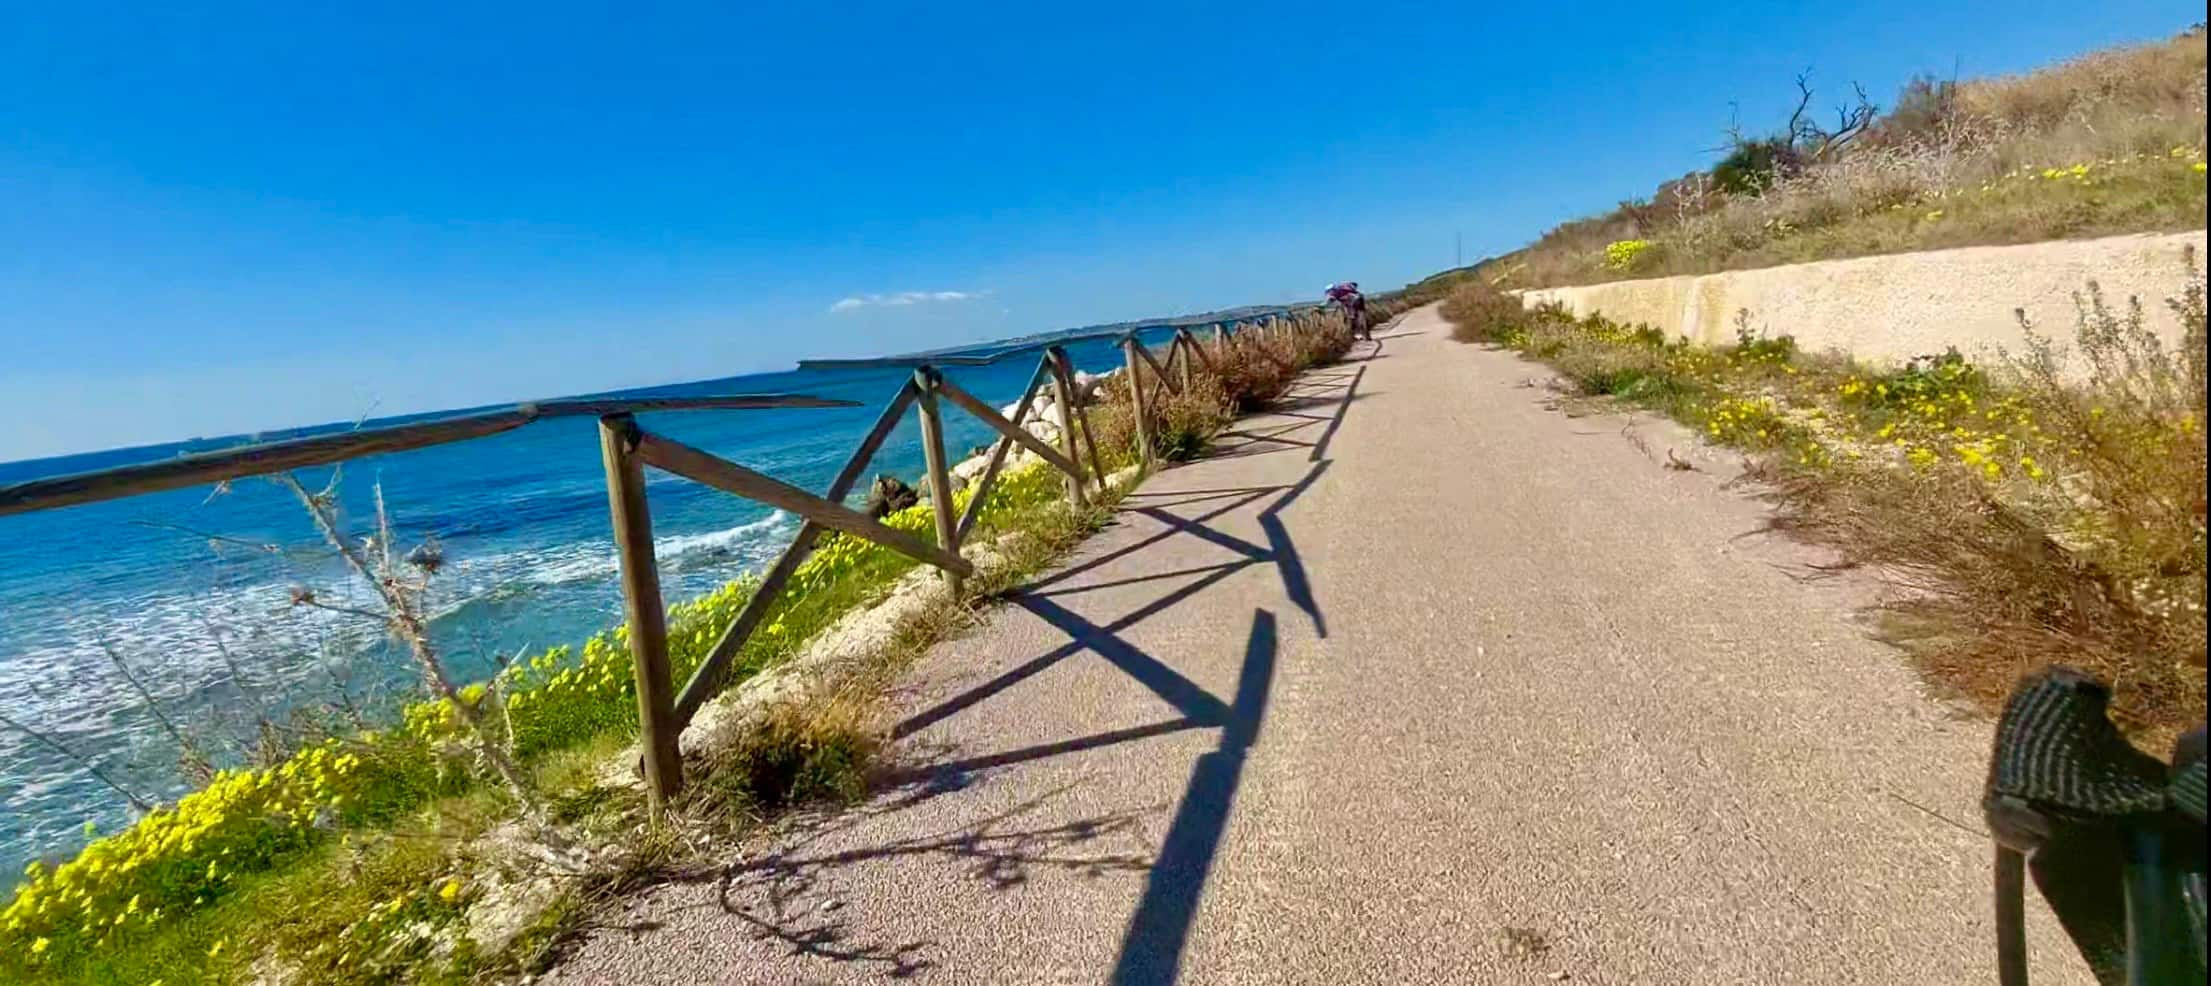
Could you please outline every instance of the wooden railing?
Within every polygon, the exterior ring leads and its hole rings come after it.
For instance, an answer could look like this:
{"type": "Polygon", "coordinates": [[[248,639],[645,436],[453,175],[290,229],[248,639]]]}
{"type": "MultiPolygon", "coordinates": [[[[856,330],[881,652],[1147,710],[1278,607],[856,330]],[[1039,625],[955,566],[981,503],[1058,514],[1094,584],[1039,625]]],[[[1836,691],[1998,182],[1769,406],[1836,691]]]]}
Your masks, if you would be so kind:
{"type": "Polygon", "coordinates": [[[271,442],[0,487],[0,516],[123,498],[485,437],[551,418],[596,415],[632,651],[641,736],[641,767],[655,811],[680,790],[683,780],[678,739],[704,704],[722,689],[730,665],[824,532],[837,531],[875,543],[941,570],[956,595],[974,567],[961,552],[1012,449],[1017,445],[1065,475],[1068,499],[1080,508],[1106,483],[1104,466],[1065,346],[1084,341],[1115,340],[1123,353],[1141,463],[1152,461],[1150,377],[1169,393],[1189,388],[1194,367],[1214,368],[1214,356],[1191,330],[1210,328],[1215,349],[1236,332],[1297,332],[1317,309],[1302,307],[1235,321],[1150,327],[1174,330],[1163,362],[1132,331],[1060,338],[984,355],[805,361],[801,368],[912,368],[912,376],[896,392],[824,493],[818,495],[640,427],[636,414],[659,411],[853,407],[855,402],[796,395],[731,395],[707,397],[555,400],[432,420],[271,442]],[[686,683],[677,689],[670,670],[665,615],[644,476],[647,465],[800,516],[804,524],[686,683]],[[845,504],[873,457],[911,408],[918,411],[935,531],[933,541],[895,529],[845,504]],[[976,418],[999,434],[963,511],[956,507],[944,442],[945,401],[976,418]],[[986,365],[1033,354],[1039,360],[1010,419],[942,375],[942,368],[986,365]],[[1044,384],[1053,387],[1058,448],[1024,427],[1044,384]]]}

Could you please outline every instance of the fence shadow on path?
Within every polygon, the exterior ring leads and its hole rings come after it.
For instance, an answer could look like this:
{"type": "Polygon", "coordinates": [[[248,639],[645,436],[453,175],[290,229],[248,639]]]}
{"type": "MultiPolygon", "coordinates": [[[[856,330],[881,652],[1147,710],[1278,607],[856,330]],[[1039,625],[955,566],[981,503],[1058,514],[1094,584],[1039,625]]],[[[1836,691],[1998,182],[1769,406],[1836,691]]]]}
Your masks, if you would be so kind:
{"type": "Polygon", "coordinates": [[[892,727],[892,739],[905,739],[1005,691],[1065,659],[1085,651],[1093,652],[1147,687],[1181,713],[1179,718],[1118,729],[1031,747],[917,766],[907,772],[944,774],[1002,766],[1195,728],[1223,726],[1229,722],[1230,709],[1159,659],[1128,643],[1121,635],[1143,621],[1183,603],[1245,568],[1260,564],[1274,565],[1286,598],[1309,618],[1318,637],[1327,637],[1326,622],[1293,537],[1279,514],[1320,480],[1331,464],[1322,457],[1357,393],[1366,368],[1308,374],[1299,385],[1314,390],[1314,376],[1326,377],[1318,385],[1333,391],[1334,412],[1326,416],[1293,415],[1327,426],[1309,448],[1310,469],[1294,484],[1131,493],[1122,509],[1158,522],[1160,531],[1032,581],[1006,599],[1066,633],[1067,642],[917,713],[892,727]],[[1194,537],[1229,550],[1236,557],[1218,564],[1056,588],[1080,576],[1179,535],[1194,537]],[[1116,587],[1197,576],[1160,597],[1101,626],[1058,603],[1055,598],[1116,587]],[[1208,523],[1273,495],[1256,519],[1267,540],[1263,547],[1218,529],[1208,523]],[[1218,504],[1195,516],[1183,517],[1172,508],[1203,503],[1218,504]]]}
{"type": "Polygon", "coordinates": [[[1225,706],[1165,663],[1127,642],[1121,634],[1147,619],[1180,604],[1245,568],[1264,563],[1274,563],[1283,581],[1285,594],[1313,620],[1317,632],[1325,637],[1325,624],[1291,537],[1276,515],[1317,480],[1329,463],[1316,463],[1298,483],[1222,493],[1229,503],[1189,519],[1164,509],[1142,505],[1124,508],[1159,522],[1164,529],[1136,542],[1029,584],[1005,600],[1034,614],[1069,635],[1066,642],[914,715],[892,727],[892,739],[904,739],[1001,693],[1066,658],[1092,651],[1158,694],[1195,726],[1210,727],[1225,723],[1225,706]],[[1115,584],[1130,584],[1196,574],[1197,578],[1102,626],[1053,601],[1055,597],[1104,588],[1106,584],[1072,587],[1057,592],[1043,591],[1076,575],[1178,535],[1193,536],[1228,549],[1240,557],[1220,565],[1130,577],[1115,584]],[[1271,494],[1279,495],[1258,517],[1269,542],[1263,547],[1208,526],[1207,522],[1271,494]]]}
{"type": "Polygon", "coordinates": [[[1146,880],[1145,890],[1125,932],[1109,982],[1117,986],[1165,986],[1176,981],[1197,907],[1217,853],[1246,763],[1246,752],[1256,740],[1271,690],[1278,648],[1275,620],[1270,611],[1255,610],[1237,689],[1215,750],[1200,756],[1192,766],[1190,779],[1146,880]]]}
{"type": "MultiPolygon", "coordinates": [[[[1279,647],[1278,618],[1266,608],[1253,611],[1234,698],[1223,701],[1122,635],[1140,623],[1181,604],[1247,567],[1273,565],[1286,598],[1311,621],[1316,636],[1326,637],[1326,622],[1289,529],[1279,515],[1329,471],[1326,449],[1355,399],[1365,366],[1303,378],[1285,407],[1267,413],[1303,421],[1283,427],[1257,426],[1259,442],[1322,425],[1314,440],[1272,442],[1274,451],[1306,450],[1309,466],[1297,481],[1284,485],[1134,492],[1120,508],[1160,525],[1149,535],[1028,583],[1005,599],[1067,635],[1065,642],[906,718],[891,729],[893,739],[905,739],[1000,694],[1067,658],[1090,652],[1149,689],[1177,711],[1176,717],[1013,749],[912,764],[888,778],[925,798],[966,787],[978,772],[1194,729],[1219,728],[1218,746],[1198,758],[1154,859],[1080,857],[1071,864],[1148,870],[1144,889],[1117,954],[1110,982],[1140,986],[1173,982],[1243,774],[1248,749],[1255,742],[1267,708],[1279,647]],[[1193,537],[1224,549],[1233,557],[1219,563],[1087,583],[1078,577],[1175,537],[1193,537]],[[1188,579],[1150,602],[1101,624],[1071,609],[1060,600],[1104,589],[1188,579]],[[1257,518],[1266,543],[1254,544],[1209,523],[1264,501],[1257,518]],[[1298,413],[1325,406],[1326,414],[1298,413]]],[[[777,878],[791,883],[790,871],[883,855],[938,853],[977,860],[977,875],[999,887],[999,872],[989,856],[992,835],[963,834],[898,842],[822,861],[778,855],[749,866],[787,871],[777,878]]],[[[1131,816],[1026,834],[1012,845],[1094,836],[1099,825],[1134,825],[1131,816]]],[[[894,977],[913,974],[911,947],[902,944],[861,950],[865,961],[880,963],[894,977]]],[[[783,944],[827,956],[843,944],[814,942],[800,930],[783,944]]],[[[1034,865],[1060,866],[1068,861],[1048,854],[1020,859],[1019,874],[1034,865]]]]}

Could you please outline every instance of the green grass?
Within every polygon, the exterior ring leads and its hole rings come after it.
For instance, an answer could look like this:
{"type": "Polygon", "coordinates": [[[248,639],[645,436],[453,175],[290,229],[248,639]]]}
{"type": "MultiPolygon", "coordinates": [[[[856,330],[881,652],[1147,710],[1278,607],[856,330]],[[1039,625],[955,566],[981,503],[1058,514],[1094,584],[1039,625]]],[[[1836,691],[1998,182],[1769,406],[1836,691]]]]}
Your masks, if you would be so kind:
{"type": "MultiPolygon", "coordinates": [[[[2043,180],[2039,171],[2027,168],[1984,184],[1899,196],[1893,202],[1876,195],[1845,208],[1809,210],[1795,221],[1715,232],[1687,231],[1658,241],[1676,259],[1670,264],[1638,266],[1635,272],[1592,273],[1592,279],[1745,269],[1841,258],[1971,246],[2016,244],[2132,233],[2202,229],[2206,199],[2200,147],[2185,157],[2147,156],[2138,160],[2081,162],[2089,180],[2043,180]]],[[[2057,162],[2052,167],[2071,167],[2075,162],[2057,162]]]]}
{"type": "MultiPolygon", "coordinates": [[[[466,945],[429,963],[433,941],[413,931],[449,929],[473,894],[470,859],[455,857],[456,850],[513,816],[513,805],[496,786],[481,785],[462,793],[427,800],[384,823],[315,842],[266,870],[243,874],[207,905],[157,923],[111,947],[91,949],[33,968],[0,964],[9,982],[223,984],[253,979],[255,962],[290,971],[293,981],[342,984],[390,982],[407,975],[420,982],[465,981],[481,973],[516,970],[539,952],[559,926],[567,902],[550,900],[541,927],[499,956],[476,955],[466,945]],[[457,881],[456,900],[440,896],[448,881],[457,881]]],[[[610,831],[636,819],[644,804],[634,791],[600,786],[596,780],[606,761],[627,749],[628,738],[610,733],[539,758],[534,768],[539,790],[549,794],[556,817],[577,829],[610,831]]]]}
{"type": "Polygon", "coordinates": [[[375,982],[380,972],[415,963],[420,949],[390,934],[399,919],[441,925],[459,912],[437,894],[454,866],[448,855],[451,842],[474,833],[506,812],[484,793],[443,801],[394,827],[358,840],[323,841],[278,869],[244,877],[214,904],[169,921],[119,947],[90,950],[79,962],[40,969],[47,982],[213,984],[247,979],[257,956],[273,953],[279,965],[298,968],[314,982],[375,982]],[[382,920],[361,920],[372,913],[382,920]]]}

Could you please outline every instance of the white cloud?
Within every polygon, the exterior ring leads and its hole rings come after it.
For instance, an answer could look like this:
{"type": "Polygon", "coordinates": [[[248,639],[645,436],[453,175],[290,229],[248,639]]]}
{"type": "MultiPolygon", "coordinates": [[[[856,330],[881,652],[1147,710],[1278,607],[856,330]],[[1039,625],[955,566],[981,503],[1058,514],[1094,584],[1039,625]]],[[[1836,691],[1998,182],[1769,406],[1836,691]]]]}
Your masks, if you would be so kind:
{"type": "Polygon", "coordinates": [[[931,292],[911,291],[888,294],[873,294],[849,296],[839,300],[830,306],[829,311],[833,313],[843,313],[867,307],[886,307],[907,306],[930,302],[956,302],[972,300],[988,296],[991,291],[935,291],[931,292]]]}

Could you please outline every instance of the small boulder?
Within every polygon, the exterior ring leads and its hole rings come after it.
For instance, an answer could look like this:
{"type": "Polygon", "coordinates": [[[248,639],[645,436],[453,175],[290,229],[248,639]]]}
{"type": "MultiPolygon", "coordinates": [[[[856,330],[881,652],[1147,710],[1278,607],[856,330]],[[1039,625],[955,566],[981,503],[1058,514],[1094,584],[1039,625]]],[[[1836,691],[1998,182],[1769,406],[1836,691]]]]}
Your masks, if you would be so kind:
{"type": "Polygon", "coordinates": [[[885,474],[876,476],[865,504],[865,511],[869,516],[879,519],[919,503],[920,497],[918,492],[896,477],[885,474]]]}
{"type": "MultiPolygon", "coordinates": [[[[1049,396],[1041,392],[1031,398],[1029,420],[1035,420],[1050,409],[1051,404],[1049,396]]],[[[1004,405],[1000,410],[1000,415],[1010,421],[1015,419],[1022,406],[1019,402],[1004,405]]]]}
{"type": "Polygon", "coordinates": [[[1094,402],[1097,397],[1098,391],[1106,378],[1104,375],[1093,374],[1086,372],[1078,372],[1074,377],[1076,399],[1081,403],[1086,404],[1094,402]]]}

